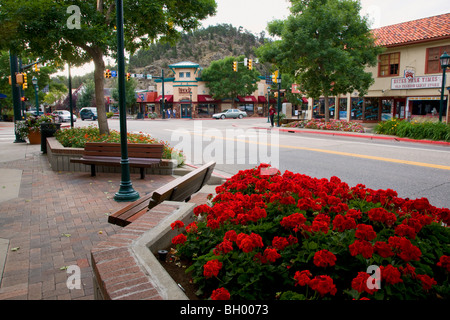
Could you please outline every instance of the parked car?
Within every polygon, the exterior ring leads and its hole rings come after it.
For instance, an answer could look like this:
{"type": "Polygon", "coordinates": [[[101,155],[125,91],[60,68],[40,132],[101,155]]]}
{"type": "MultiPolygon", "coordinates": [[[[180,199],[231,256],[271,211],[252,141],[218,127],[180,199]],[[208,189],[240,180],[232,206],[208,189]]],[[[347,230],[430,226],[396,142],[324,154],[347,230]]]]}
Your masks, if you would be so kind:
{"type": "Polygon", "coordinates": [[[238,109],[227,109],[220,113],[213,114],[212,118],[219,119],[232,118],[236,119],[237,118],[242,119],[243,117],[247,117],[247,113],[238,109]]]}
{"type": "MultiPolygon", "coordinates": [[[[57,110],[53,112],[53,115],[57,118],[59,122],[70,122],[70,112],[66,110],[57,110]]],[[[77,118],[75,114],[72,114],[73,123],[74,122],[76,122],[77,118]]]]}
{"type": "Polygon", "coordinates": [[[80,111],[80,117],[83,122],[86,119],[96,120],[98,118],[97,113],[97,109],[92,107],[88,107],[86,108],[82,108],[80,111]]]}

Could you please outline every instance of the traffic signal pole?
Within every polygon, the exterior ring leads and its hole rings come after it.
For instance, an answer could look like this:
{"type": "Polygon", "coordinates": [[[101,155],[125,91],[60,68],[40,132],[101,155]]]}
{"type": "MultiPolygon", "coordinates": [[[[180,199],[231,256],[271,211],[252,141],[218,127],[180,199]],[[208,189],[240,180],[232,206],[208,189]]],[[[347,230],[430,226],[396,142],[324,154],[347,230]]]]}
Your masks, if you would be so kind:
{"type": "MultiPolygon", "coordinates": [[[[10,50],[10,64],[11,80],[12,96],[13,100],[14,120],[15,126],[17,122],[21,120],[21,107],[20,94],[19,89],[16,84],[16,74],[18,71],[18,59],[16,55],[14,55],[10,50]]],[[[14,143],[20,143],[25,142],[15,130],[15,139],[14,143]]]]}

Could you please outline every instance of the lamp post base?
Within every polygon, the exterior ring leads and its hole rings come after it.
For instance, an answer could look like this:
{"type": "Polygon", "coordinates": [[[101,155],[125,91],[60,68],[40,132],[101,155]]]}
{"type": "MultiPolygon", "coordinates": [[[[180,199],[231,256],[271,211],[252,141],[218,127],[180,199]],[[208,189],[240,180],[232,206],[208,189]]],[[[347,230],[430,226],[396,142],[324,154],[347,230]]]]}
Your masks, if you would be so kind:
{"type": "Polygon", "coordinates": [[[138,192],[133,189],[131,185],[131,182],[127,183],[124,183],[122,181],[118,192],[114,195],[114,200],[118,202],[124,202],[137,200],[140,196],[138,192]]]}

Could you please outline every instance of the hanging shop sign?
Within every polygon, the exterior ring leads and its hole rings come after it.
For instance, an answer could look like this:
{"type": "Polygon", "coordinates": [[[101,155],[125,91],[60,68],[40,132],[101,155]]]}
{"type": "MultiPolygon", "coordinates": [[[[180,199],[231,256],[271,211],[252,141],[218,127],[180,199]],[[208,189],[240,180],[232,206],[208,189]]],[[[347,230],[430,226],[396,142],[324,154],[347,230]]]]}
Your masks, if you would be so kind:
{"type": "Polygon", "coordinates": [[[412,76],[414,77],[394,78],[391,81],[391,90],[419,89],[436,88],[440,88],[442,84],[442,76],[412,76]]]}

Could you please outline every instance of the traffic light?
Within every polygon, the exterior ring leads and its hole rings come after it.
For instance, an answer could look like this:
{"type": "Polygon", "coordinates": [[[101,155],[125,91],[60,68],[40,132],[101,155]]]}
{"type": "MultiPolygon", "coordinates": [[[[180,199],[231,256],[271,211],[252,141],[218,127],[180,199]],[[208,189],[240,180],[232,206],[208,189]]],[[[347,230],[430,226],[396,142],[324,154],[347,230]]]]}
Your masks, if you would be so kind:
{"type": "Polygon", "coordinates": [[[25,73],[23,73],[23,90],[27,89],[28,88],[27,79],[27,74],[25,73]]]}
{"type": "Polygon", "coordinates": [[[25,97],[21,97],[21,101],[24,102],[26,101],[26,98],[25,97]]]}
{"type": "Polygon", "coordinates": [[[237,61],[233,61],[233,71],[236,72],[237,72],[238,65],[237,61]]]}
{"type": "Polygon", "coordinates": [[[131,75],[132,74],[128,73],[126,75],[126,80],[129,81],[131,77],[131,75]]]}
{"type": "Polygon", "coordinates": [[[40,68],[38,63],[36,60],[36,62],[33,66],[33,70],[36,72],[39,72],[40,70],[40,68]]]}
{"type": "Polygon", "coordinates": [[[252,70],[252,64],[253,60],[251,59],[249,59],[248,62],[247,66],[248,70],[252,70]]]}
{"type": "Polygon", "coordinates": [[[108,68],[105,72],[105,78],[111,78],[111,72],[108,68]]]}
{"type": "Polygon", "coordinates": [[[23,74],[21,73],[17,73],[16,76],[16,84],[18,85],[22,85],[24,81],[23,74]]]}
{"type": "Polygon", "coordinates": [[[271,77],[272,78],[272,82],[274,83],[278,83],[278,70],[274,72],[271,77]]]}

